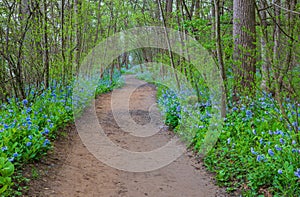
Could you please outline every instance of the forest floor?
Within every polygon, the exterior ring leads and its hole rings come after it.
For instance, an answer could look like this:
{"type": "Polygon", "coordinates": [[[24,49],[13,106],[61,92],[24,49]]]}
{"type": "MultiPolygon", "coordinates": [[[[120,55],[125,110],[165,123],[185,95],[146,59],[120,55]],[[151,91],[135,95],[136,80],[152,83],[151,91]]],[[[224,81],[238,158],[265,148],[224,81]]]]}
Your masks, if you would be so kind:
{"type": "MultiPolygon", "coordinates": [[[[215,185],[212,174],[207,172],[203,164],[191,151],[187,151],[180,157],[169,165],[153,171],[147,172],[129,172],[115,169],[97,160],[88,150],[81,140],[73,124],[61,130],[62,135],[53,143],[54,147],[47,156],[36,163],[28,165],[25,169],[24,174],[32,179],[29,184],[29,188],[23,196],[39,196],[44,197],[48,196],[67,197],[124,197],[140,197],[144,196],[159,197],[192,197],[227,196],[225,190],[215,185]]],[[[150,137],[139,138],[122,131],[118,126],[113,117],[111,106],[111,97],[112,93],[107,93],[98,97],[95,101],[98,119],[107,136],[116,144],[129,150],[138,151],[147,151],[159,148],[168,142],[175,135],[164,126],[158,133],[150,137]]],[[[130,97],[130,109],[131,115],[135,122],[142,125],[150,121],[148,110],[156,101],[156,87],[150,84],[146,84],[136,89],[130,97]]],[[[129,89],[128,80],[132,81],[137,80],[131,76],[127,76],[123,90],[129,89]]],[[[125,99],[120,96],[119,99],[125,99]]]]}

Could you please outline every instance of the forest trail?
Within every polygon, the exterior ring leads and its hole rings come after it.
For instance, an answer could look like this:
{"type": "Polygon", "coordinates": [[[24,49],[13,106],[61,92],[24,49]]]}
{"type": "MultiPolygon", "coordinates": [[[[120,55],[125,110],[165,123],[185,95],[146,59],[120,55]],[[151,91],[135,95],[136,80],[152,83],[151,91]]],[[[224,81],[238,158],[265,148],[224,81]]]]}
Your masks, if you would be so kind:
{"type": "MultiPolygon", "coordinates": [[[[33,181],[27,195],[32,196],[75,197],[140,197],[144,196],[159,197],[195,197],[226,196],[224,190],[214,185],[211,174],[207,173],[202,163],[196,160],[193,154],[188,151],[175,161],[169,165],[154,171],[140,173],[122,171],[110,167],[96,159],[86,148],[73,126],[68,128],[70,130],[67,139],[59,139],[54,145],[54,151],[35,168],[44,173],[40,177],[33,181]]],[[[111,97],[112,93],[108,93],[102,95],[96,99],[96,108],[99,121],[107,136],[116,144],[129,150],[140,151],[147,151],[159,148],[168,142],[174,135],[164,127],[157,133],[151,137],[139,138],[122,131],[118,126],[114,119],[111,108],[111,97]]],[[[132,118],[139,124],[145,124],[150,121],[149,109],[156,101],[156,90],[154,85],[147,84],[140,87],[134,91],[130,98],[130,110],[132,118]]],[[[126,80],[123,90],[129,88],[128,81],[135,82],[140,81],[131,76],[126,76],[126,80]]]]}

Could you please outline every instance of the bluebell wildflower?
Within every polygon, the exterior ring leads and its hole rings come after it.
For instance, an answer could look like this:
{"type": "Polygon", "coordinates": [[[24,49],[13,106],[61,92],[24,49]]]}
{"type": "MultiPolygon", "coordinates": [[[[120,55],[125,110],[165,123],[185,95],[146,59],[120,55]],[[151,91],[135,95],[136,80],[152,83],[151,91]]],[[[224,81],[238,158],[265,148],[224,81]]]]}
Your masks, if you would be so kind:
{"type": "Polygon", "coordinates": [[[269,148],[268,153],[269,155],[273,157],[274,156],[274,152],[270,149],[269,148]]]}
{"type": "Polygon", "coordinates": [[[25,107],[28,103],[28,100],[26,99],[25,98],[22,102],[25,107]]]}
{"type": "Polygon", "coordinates": [[[251,118],[252,117],[252,113],[251,110],[247,110],[246,113],[247,118],[251,118]]]}
{"type": "Polygon", "coordinates": [[[26,113],[29,113],[33,110],[31,108],[27,108],[26,113]]]}
{"type": "Polygon", "coordinates": [[[3,151],[4,151],[8,150],[7,146],[4,146],[0,149],[3,151]]]}
{"type": "Polygon", "coordinates": [[[51,143],[50,142],[48,139],[45,139],[44,144],[43,142],[43,146],[45,146],[51,143]]]}
{"type": "Polygon", "coordinates": [[[255,159],[259,162],[263,160],[264,158],[264,156],[262,155],[257,155],[257,159],[255,159]]]}
{"type": "Polygon", "coordinates": [[[257,152],[255,152],[253,147],[251,147],[251,153],[257,155],[257,152]]]}
{"type": "Polygon", "coordinates": [[[294,173],[296,177],[300,178],[300,168],[298,168],[297,171],[294,172],[294,173]]]}
{"type": "Polygon", "coordinates": [[[230,144],[231,140],[229,137],[227,140],[227,144],[230,144]]]}
{"type": "Polygon", "coordinates": [[[6,124],[2,125],[4,126],[4,129],[8,129],[10,127],[6,124]]]}
{"type": "Polygon", "coordinates": [[[275,148],[277,151],[281,151],[282,149],[283,148],[279,147],[276,143],[275,148]]]}
{"type": "Polygon", "coordinates": [[[272,135],[273,135],[273,133],[270,129],[269,131],[269,134],[272,135]]]}
{"type": "Polygon", "coordinates": [[[298,123],[297,125],[297,122],[293,122],[292,125],[293,127],[297,127],[298,123]]]}

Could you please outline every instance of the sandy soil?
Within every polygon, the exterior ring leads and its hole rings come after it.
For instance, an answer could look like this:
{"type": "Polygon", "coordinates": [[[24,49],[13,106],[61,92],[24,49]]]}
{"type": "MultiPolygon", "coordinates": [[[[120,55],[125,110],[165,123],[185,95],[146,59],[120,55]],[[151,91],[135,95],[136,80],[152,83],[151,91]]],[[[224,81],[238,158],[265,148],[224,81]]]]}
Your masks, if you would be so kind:
{"type": "MultiPolygon", "coordinates": [[[[98,160],[90,153],[82,142],[74,126],[73,124],[64,129],[65,136],[58,139],[54,144],[54,149],[50,152],[48,156],[39,162],[29,165],[35,170],[27,170],[27,176],[32,176],[33,171],[38,174],[34,180],[30,182],[30,187],[25,196],[34,196],[77,197],[140,197],[144,196],[159,197],[193,197],[226,196],[224,189],[215,186],[212,176],[205,169],[202,163],[195,158],[194,154],[188,151],[175,161],[169,165],[153,171],[147,172],[128,172],[112,168],[103,163],[98,160]]],[[[97,98],[96,103],[97,114],[99,121],[107,136],[116,144],[128,150],[141,152],[148,151],[161,147],[173,138],[174,134],[163,125],[160,131],[154,135],[149,137],[135,137],[126,132],[123,132],[114,119],[111,107],[111,93],[106,93],[97,98]]],[[[133,119],[136,123],[141,125],[146,124],[150,121],[149,110],[155,102],[156,94],[156,90],[153,85],[147,84],[141,86],[133,92],[130,98],[130,113],[133,119]]],[[[131,76],[127,76],[125,86],[121,89],[131,88],[127,82],[141,82],[131,76]]]]}

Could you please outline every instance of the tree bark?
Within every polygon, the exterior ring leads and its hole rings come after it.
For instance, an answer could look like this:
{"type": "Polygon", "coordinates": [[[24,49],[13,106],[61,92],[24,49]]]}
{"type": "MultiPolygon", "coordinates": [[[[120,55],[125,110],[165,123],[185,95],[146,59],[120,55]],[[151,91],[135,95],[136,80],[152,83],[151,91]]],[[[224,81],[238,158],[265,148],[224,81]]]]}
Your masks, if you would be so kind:
{"type": "Polygon", "coordinates": [[[256,48],[255,43],[256,39],[255,22],[255,2],[247,0],[233,0],[233,28],[234,48],[234,52],[233,57],[235,62],[234,65],[235,85],[234,90],[234,100],[238,100],[238,95],[247,93],[253,94],[254,92],[255,62],[256,64],[255,53],[256,48]]]}

